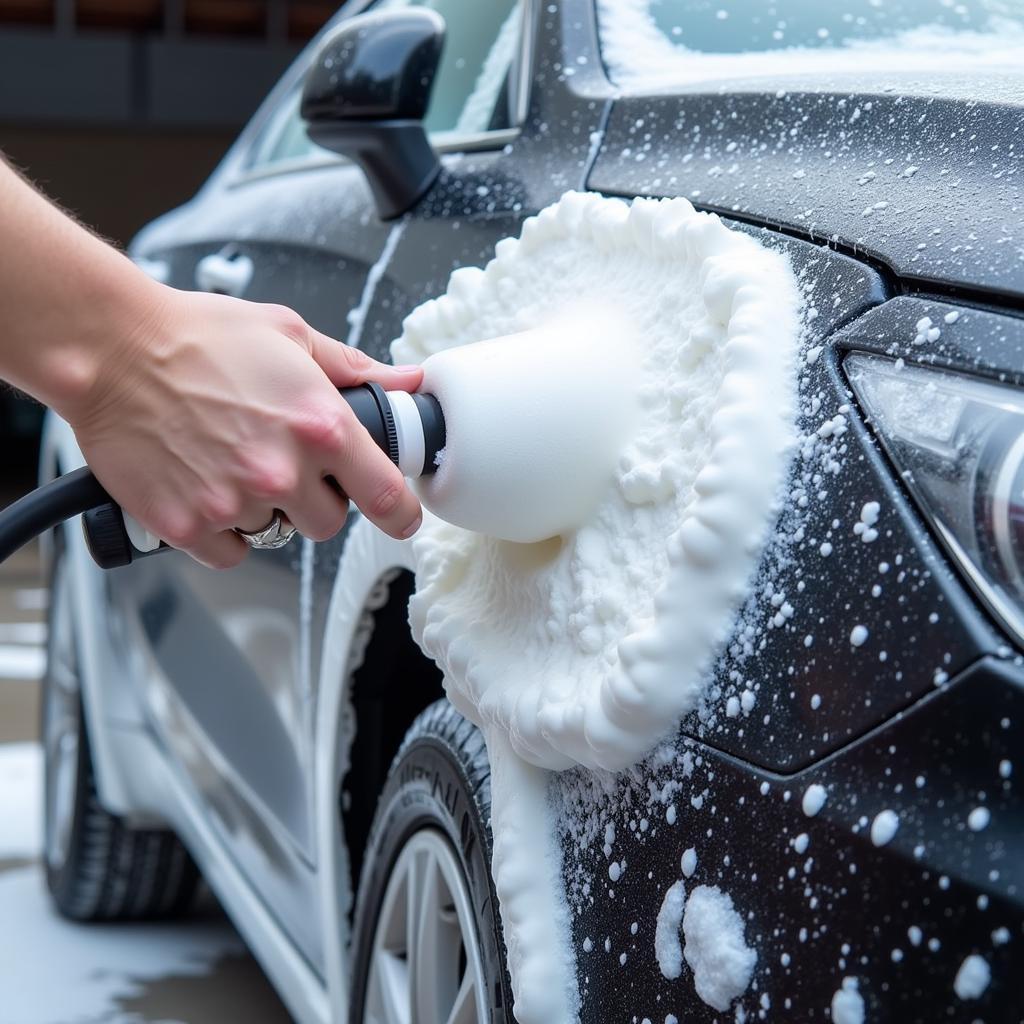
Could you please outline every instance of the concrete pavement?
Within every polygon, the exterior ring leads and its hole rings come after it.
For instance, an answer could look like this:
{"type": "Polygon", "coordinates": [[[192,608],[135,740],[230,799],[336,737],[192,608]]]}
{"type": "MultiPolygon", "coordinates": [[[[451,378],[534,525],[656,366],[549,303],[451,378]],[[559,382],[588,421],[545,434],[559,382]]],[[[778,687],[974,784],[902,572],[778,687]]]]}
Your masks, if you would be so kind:
{"type": "Polygon", "coordinates": [[[50,908],[38,856],[41,828],[41,757],[37,743],[39,732],[39,679],[45,660],[46,595],[35,549],[30,547],[0,567],[0,918],[0,989],[4,1024],[221,1024],[237,1021],[249,1024],[288,1024],[291,1018],[212,896],[205,891],[193,914],[181,922],[139,925],[77,926],[60,919],[50,908]]]}

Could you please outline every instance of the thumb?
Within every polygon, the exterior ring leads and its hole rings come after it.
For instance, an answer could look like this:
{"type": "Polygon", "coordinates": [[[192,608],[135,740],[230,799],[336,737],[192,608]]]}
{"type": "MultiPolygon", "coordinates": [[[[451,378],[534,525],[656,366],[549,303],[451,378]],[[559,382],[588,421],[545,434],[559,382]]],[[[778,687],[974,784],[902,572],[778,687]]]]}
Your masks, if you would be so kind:
{"type": "Polygon", "coordinates": [[[415,391],[422,382],[422,369],[418,366],[392,366],[376,361],[358,349],[311,330],[311,355],[335,386],[340,387],[354,386],[368,382],[378,383],[387,390],[415,391]]]}

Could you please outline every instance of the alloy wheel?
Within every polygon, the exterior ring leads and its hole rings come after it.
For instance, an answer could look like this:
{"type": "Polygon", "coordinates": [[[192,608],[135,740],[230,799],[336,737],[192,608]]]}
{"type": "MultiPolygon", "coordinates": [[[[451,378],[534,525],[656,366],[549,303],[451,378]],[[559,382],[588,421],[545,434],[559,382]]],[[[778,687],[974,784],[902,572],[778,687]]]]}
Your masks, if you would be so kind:
{"type": "Polygon", "coordinates": [[[42,731],[45,771],[45,858],[51,870],[59,870],[66,860],[74,817],[75,798],[78,782],[79,747],[81,726],[80,680],[73,626],[69,574],[59,562],[54,573],[51,595],[47,673],[44,689],[43,726],[42,731]]]}
{"type": "Polygon", "coordinates": [[[370,963],[364,1015],[365,1024],[410,1024],[414,1021],[429,1021],[441,1024],[487,1024],[487,990],[468,886],[450,843],[438,830],[426,828],[414,832],[402,849],[392,869],[378,915],[370,963]]]}

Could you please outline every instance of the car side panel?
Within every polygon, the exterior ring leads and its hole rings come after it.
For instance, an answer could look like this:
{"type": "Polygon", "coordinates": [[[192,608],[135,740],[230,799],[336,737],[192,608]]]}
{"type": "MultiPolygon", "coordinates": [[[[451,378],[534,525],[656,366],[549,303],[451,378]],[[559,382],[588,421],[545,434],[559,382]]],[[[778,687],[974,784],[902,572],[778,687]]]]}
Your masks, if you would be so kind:
{"type": "MultiPolygon", "coordinates": [[[[323,950],[316,882],[316,832],[313,813],[313,747],[324,602],[312,601],[314,566],[336,563],[343,537],[324,545],[294,543],[278,551],[252,553],[243,566],[227,574],[209,571],[176,552],[145,560],[117,577],[112,586],[121,613],[131,620],[150,658],[155,689],[146,707],[164,743],[210,811],[225,844],[312,965],[323,968],[323,950]]],[[[238,254],[253,261],[254,271],[243,298],[289,305],[319,330],[343,341],[353,332],[347,315],[360,304],[370,267],[378,258],[391,229],[374,217],[364,177],[354,166],[338,163],[304,171],[267,177],[204,193],[174,218],[165,219],[144,256],[167,261],[175,286],[195,288],[197,263],[210,253],[238,254]]]]}

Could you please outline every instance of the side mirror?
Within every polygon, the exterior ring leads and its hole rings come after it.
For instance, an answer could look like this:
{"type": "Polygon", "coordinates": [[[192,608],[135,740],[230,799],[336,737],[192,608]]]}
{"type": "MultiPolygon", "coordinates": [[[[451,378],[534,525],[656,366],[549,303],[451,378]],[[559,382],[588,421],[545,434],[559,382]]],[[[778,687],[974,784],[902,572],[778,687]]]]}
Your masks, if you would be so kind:
{"type": "Polygon", "coordinates": [[[422,124],[444,42],[445,24],[440,15],[426,8],[410,8],[362,15],[346,20],[324,39],[305,81],[300,110],[309,136],[315,143],[351,158],[364,169],[381,219],[393,219],[412,207],[429,190],[441,168],[439,161],[428,140],[422,124]]]}

